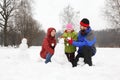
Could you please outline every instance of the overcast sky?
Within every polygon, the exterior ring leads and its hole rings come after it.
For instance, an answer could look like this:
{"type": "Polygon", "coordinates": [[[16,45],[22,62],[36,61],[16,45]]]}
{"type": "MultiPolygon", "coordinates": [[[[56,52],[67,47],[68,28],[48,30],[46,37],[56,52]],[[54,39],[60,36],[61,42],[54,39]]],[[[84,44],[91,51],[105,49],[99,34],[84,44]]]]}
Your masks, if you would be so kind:
{"type": "Polygon", "coordinates": [[[72,6],[73,7],[75,11],[79,11],[80,13],[80,18],[79,18],[80,20],[85,17],[86,19],[87,17],[90,21],[90,25],[92,28],[92,29],[96,30],[105,29],[105,27],[103,22],[104,20],[102,16],[101,18],[102,13],[102,9],[104,5],[104,0],[34,0],[33,13],[35,19],[43,25],[44,30],[47,30],[48,27],[52,27],[51,26],[56,28],[57,30],[61,30],[61,25],[59,21],[60,21],[59,19],[59,15],[68,4],[72,6]]]}

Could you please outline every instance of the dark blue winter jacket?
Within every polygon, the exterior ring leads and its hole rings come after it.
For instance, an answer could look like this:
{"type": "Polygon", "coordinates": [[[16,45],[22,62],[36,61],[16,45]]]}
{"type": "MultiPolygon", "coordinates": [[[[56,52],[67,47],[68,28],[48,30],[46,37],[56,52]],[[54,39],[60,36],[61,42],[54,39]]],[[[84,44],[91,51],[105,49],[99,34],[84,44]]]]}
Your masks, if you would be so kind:
{"type": "Polygon", "coordinates": [[[78,52],[78,53],[82,53],[81,52],[83,46],[87,46],[92,50],[93,56],[96,52],[95,44],[96,42],[96,37],[95,37],[93,32],[90,27],[88,28],[86,29],[88,30],[86,30],[84,35],[81,34],[81,31],[79,31],[78,36],[78,40],[77,41],[73,41],[72,45],[75,45],[73,46],[79,47],[78,52]]]}

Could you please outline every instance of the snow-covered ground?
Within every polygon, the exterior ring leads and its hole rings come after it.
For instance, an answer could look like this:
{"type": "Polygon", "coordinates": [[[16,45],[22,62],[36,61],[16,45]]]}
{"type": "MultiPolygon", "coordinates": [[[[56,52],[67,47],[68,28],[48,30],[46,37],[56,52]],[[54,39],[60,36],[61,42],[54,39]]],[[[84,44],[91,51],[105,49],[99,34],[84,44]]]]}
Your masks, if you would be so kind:
{"type": "MultiPolygon", "coordinates": [[[[87,65],[82,66],[80,65],[74,68],[72,68],[72,66],[67,60],[63,50],[64,50],[63,44],[58,43],[56,47],[55,53],[53,57],[52,58],[52,62],[47,64],[45,64],[43,59],[40,58],[39,53],[42,47],[38,46],[39,47],[33,46],[23,51],[20,51],[22,50],[18,48],[4,47],[0,47],[0,80],[120,80],[120,58],[120,48],[97,48],[97,52],[95,56],[93,58],[93,63],[95,66],[90,67],[87,65]],[[23,55],[21,54],[24,53],[23,55]]],[[[82,64],[82,59],[80,59],[79,64],[82,64]]]]}

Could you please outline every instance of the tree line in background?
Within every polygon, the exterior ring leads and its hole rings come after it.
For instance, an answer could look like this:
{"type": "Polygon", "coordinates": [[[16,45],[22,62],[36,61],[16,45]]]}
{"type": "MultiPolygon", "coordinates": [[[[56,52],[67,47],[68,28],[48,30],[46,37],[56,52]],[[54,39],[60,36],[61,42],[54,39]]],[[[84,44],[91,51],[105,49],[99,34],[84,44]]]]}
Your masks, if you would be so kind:
{"type": "Polygon", "coordinates": [[[95,31],[95,33],[97,40],[96,46],[101,47],[120,47],[120,28],[118,32],[117,33],[115,29],[108,29],[106,30],[95,31]]]}
{"type": "MultiPolygon", "coordinates": [[[[38,23],[37,21],[33,19],[32,14],[31,1],[33,0],[0,0],[0,45],[8,46],[9,45],[13,46],[17,46],[21,43],[21,39],[23,38],[27,38],[29,47],[30,46],[36,46],[41,45],[44,35],[45,37],[45,32],[41,29],[42,25],[43,24],[38,23]]],[[[97,44],[95,44],[99,47],[120,47],[120,36],[119,38],[120,32],[120,0],[106,0],[106,4],[103,12],[105,17],[104,18],[108,21],[109,25],[107,25],[112,27],[112,29],[108,29],[99,31],[95,31],[95,32],[97,39],[97,44]]],[[[74,25],[72,26],[79,26],[79,18],[78,20],[80,13],[79,11],[74,11],[74,7],[73,9],[69,4],[68,6],[66,6],[60,14],[60,19],[62,26],[62,31],[57,32],[56,37],[58,37],[62,34],[66,24],[71,23],[74,25]]],[[[80,29],[76,29],[74,30],[78,30],[80,29]]]]}
{"type": "Polygon", "coordinates": [[[0,0],[0,44],[6,46],[10,45],[12,46],[16,46],[20,44],[21,43],[21,39],[23,38],[27,38],[28,42],[28,46],[35,45],[40,45],[43,38],[45,34],[46,33],[42,30],[41,29],[42,25],[37,22],[37,21],[33,19],[31,9],[31,1],[29,0],[0,0]]]}

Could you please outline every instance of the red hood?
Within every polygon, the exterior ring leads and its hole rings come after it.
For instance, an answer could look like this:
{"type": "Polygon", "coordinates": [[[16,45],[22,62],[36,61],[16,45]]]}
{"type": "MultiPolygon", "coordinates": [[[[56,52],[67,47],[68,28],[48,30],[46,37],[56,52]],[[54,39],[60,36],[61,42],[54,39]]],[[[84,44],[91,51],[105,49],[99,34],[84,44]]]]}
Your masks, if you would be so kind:
{"type": "Polygon", "coordinates": [[[47,33],[47,37],[51,37],[51,33],[53,29],[54,30],[56,31],[56,29],[51,27],[52,28],[48,28],[47,33]]]}

